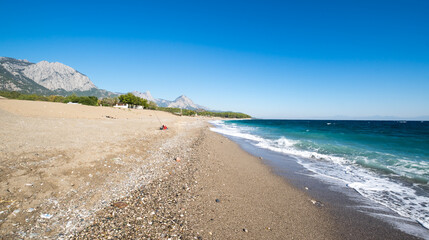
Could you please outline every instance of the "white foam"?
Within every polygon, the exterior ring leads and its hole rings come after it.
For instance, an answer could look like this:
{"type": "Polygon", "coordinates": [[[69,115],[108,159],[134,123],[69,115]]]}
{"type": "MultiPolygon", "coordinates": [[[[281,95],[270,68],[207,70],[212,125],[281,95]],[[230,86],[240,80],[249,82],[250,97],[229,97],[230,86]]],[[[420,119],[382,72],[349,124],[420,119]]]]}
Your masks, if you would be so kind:
{"type": "MultiPolygon", "coordinates": [[[[424,196],[419,196],[414,189],[406,186],[399,182],[395,182],[390,179],[382,177],[373,172],[356,165],[353,161],[340,157],[323,154],[299,149],[295,146],[301,142],[283,137],[274,140],[266,139],[256,135],[252,134],[252,128],[244,128],[240,127],[235,124],[227,124],[223,121],[211,121],[215,128],[211,128],[212,131],[220,133],[224,135],[240,138],[245,140],[257,147],[281,153],[298,157],[298,162],[304,167],[317,174],[340,182],[355,190],[363,196],[389,208],[396,212],[400,215],[415,220],[429,230],[429,208],[426,206],[429,202],[429,198],[424,196]]],[[[396,168],[401,168],[406,160],[402,159],[396,168]]],[[[361,156],[360,160],[368,163],[369,160],[361,156]]],[[[399,170],[405,171],[403,168],[399,170]]]]}

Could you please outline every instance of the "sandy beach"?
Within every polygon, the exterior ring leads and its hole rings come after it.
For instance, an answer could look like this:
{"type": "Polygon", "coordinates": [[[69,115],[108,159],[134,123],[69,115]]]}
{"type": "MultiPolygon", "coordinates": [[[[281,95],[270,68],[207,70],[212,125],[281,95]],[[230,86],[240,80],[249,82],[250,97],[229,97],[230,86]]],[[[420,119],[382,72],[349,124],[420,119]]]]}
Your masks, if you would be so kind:
{"type": "Polygon", "coordinates": [[[85,219],[98,209],[108,205],[113,199],[126,196],[131,189],[151,181],[164,173],[163,167],[175,156],[170,156],[169,148],[180,145],[187,136],[187,129],[196,127],[201,121],[184,117],[179,117],[163,112],[156,112],[157,116],[171,129],[167,131],[159,131],[160,124],[154,112],[150,111],[107,108],[57,103],[24,101],[0,99],[0,117],[2,124],[0,131],[0,157],[1,161],[0,176],[1,207],[0,214],[0,235],[4,237],[27,237],[56,236],[60,233],[67,234],[85,224],[85,219]]]}
{"type": "Polygon", "coordinates": [[[45,102],[37,102],[0,99],[0,143],[0,235],[2,239],[39,239],[45,237],[52,239],[139,239],[143,238],[158,239],[376,239],[384,238],[395,239],[411,238],[398,231],[376,234],[374,227],[368,234],[363,231],[368,224],[391,230],[376,221],[361,224],[354,228],[353,212],[341,218],[334,214],[327,203],[322,204],[305,192],[289,184],[285,179],[277,175],[258,158],[245,152],[235,143],[224,137],[209,130],[210,126],[206,118],[179,117],[163,112],[147,110],[129,110],[45,102]],[[158,118],[169,127],[168,131],[160,131],[158,118]],[[351,222],[341,223],[345,218],[351,222]]]}

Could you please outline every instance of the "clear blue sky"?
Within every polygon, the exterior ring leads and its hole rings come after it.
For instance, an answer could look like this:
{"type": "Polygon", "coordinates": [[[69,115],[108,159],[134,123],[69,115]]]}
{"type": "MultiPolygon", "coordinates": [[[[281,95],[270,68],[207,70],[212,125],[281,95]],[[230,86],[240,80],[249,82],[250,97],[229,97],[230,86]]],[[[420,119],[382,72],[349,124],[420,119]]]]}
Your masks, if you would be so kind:
{"type": "Polygon", "coordinates": [[[172,100],[183,93],[199,104],[215,109],[241,111],[256,117],[269,118],[363,118],[376,115],[402,117],[429,116],[429,1],[202,1],[36,1],[18,1],[0,0],[0,56],[27,59],[32,62],[44,60],[64,63],[87,75],[100,88],[118,92],[150,90],[153,96],[172,100]]]}

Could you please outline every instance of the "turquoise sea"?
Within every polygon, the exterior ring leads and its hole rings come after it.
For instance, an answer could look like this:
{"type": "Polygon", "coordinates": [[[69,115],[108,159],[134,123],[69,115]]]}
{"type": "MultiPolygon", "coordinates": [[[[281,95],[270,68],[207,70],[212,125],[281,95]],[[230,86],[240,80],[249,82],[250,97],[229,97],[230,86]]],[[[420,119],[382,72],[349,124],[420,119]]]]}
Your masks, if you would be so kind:
{"type": "Polygon", "coordinates": [[[355,121],[299,120],[233,120],[231,121],[213,121],[213,131],[245,141],[255,147],[295,157],[300,165],[320,176],[327,177],[343,183],[348,187],[353,189],[369,200],[385,206],[403,216],[416,221],[429,230],[429,122],[425,121],[355,121]]]}

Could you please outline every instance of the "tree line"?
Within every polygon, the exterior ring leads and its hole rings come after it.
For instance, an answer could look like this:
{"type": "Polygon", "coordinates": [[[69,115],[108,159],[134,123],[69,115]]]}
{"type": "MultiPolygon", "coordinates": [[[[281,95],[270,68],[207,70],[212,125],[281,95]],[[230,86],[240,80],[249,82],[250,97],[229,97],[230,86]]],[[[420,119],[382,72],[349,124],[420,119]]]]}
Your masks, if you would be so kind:
{"type": "Polygon", "coordinates": [[[74,94],[65,97],[63,96],[56,95],[44,96],[33,94],[22,94],[18,92],[14,91],[11,92],[7,91],[0,91],[0,96],[2,96],[11,99],[25,100],[38,101],[59,102],[66,103],[70,102],[83,104],[84,105],[97,106],[99,102],[98,98],[94,96],[77,96],[74,94]]]}
{"type": "Polygon", "coordinates": [[[11,99],[25,100],[40,101],[56,102],[69,103],[69,102],[92,106],[96,106],[100,105],[105,106],[114,106],[119,103],[128,104],[134,106],[142,106],[146,109],[158,110],[172,113],[177,115],[188,116],[206,116],[210,117],[233,118],[252,118],[248,115],[243,113],[233,112],[229,112],[195,111],[186,109],[162,107],[159,107],[153,102],[136,96],[131,93],[123,94],[118,97],[97,99],[99,98],[92,96],[78,96],[74,94],[67,96],[52,95],[48,96],[44,96],[33,94],[24,94],[14,91],[0,91],[0,96],[2,96],[11,99]]]}
{"type": "Polygon", "coordinates": [[[154,103],[150,103],[145,99],[137,97],[130,93],[123,95],[118,96],[120,97],[106,98],[99,99],[94,96],[78,96],[74,94],[68,96],[64,96],[56,95],[45,96],[34,94],[24,94],[14,91],[0,91],[0,96],[2,96],[11,99],[25,100],[38,101],[59,102],[66,103],[72,102],[73,103],[77,103],[85,105],[95,106],[99,105],[106,106],[114,106],[118,103],[122,103],[132,105],[139,105],[148,108],[153,107],[154,103]]]}
{"type": "Polygon", "coordinates": [[[188,116],[204,116],[211,117],[232,118],[251,118],[251,116],[243,113],[233,112],[227,111],[229,112],[224,112],[202,111],[197,111],[185,109],[175,108],[162,107],[158,107],[157,110],[159,110],[169,112],[177,115],[188,116]]]}

